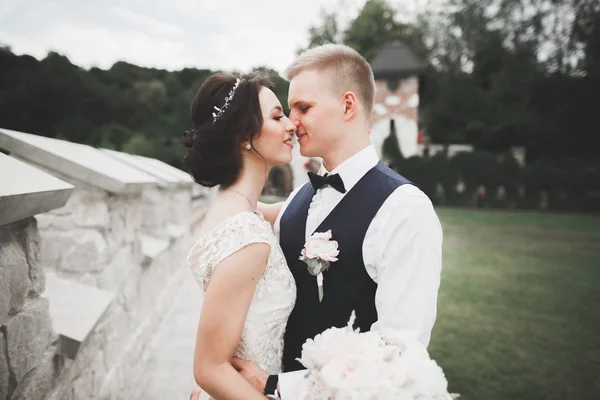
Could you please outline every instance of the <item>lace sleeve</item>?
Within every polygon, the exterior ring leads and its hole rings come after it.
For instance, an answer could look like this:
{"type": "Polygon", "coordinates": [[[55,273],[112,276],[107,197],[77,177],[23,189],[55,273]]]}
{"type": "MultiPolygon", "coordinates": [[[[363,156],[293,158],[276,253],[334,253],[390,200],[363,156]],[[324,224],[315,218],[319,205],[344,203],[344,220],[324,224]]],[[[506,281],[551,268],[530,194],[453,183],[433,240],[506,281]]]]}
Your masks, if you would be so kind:
{"type": "Polygon", "coordinates": [[[257,215],[250,213],[241,213],[233,216],[226,220],[220,225],[207,232],[198,241],[192,248],[188,256],[188,263],[195,277],[199,283],[208,283],[216,266],[228,257],[243,248],[251,244],[258,243],[265,243],[272,246],[271,239],[270,225],[266,226],[266,222],[260,219],[257,215]]]}

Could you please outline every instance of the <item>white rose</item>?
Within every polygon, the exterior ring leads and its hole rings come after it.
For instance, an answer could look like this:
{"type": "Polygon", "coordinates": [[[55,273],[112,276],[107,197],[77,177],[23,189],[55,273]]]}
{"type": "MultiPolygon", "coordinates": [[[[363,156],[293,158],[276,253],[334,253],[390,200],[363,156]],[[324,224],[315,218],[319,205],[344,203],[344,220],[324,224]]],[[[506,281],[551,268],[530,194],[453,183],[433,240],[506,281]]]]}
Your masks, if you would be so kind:
{"type": "Polygon", "coordinates": [[[316,258],[325,261],[333,262],[339,260],[336,258],[339,253],[337,241],[331,240],[332,236],[331,230],[323,233],[314,233],[306,242],[303,250],[302,251],[302,256],[309,259],[316,258]]]}

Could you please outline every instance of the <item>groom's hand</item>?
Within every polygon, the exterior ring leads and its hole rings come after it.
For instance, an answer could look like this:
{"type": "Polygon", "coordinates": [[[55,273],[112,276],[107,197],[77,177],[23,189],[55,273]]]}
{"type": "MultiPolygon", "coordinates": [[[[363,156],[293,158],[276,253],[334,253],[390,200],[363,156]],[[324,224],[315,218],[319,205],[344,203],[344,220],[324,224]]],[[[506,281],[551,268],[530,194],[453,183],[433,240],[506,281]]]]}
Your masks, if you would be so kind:
{"type": "Polygon", "coordinates": [[[253,362],[234,358],[233,358],[231,362],[232,366],[253,386],[262,393],[263,393],[269,374],[257,366],[253,362]]]}

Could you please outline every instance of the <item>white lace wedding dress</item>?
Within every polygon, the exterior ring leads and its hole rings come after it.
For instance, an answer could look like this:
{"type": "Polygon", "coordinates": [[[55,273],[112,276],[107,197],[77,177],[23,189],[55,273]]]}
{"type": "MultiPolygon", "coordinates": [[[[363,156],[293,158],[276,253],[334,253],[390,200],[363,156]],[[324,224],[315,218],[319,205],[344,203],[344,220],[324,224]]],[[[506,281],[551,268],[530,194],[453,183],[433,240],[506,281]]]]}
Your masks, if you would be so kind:
{"type": "MultiPolygon", "coordinates": [[[[296,289],[293,277],[288,268],[285,258],[269,223],[259,214],[244,212],[230,217],[219,225],[203,234],[189,252],[188,262],[194,276],[204,292],[210,281],[215,267],[226,258],[249,244],[258,243],[268,243],[271,248],[265,271],[258,283],[247,316],[240,341],[233,357],[252,361],[271,375],[282,372],[283,338],[287,320],[294,306],[296,298],[296,289]]],[[[242,263],[238,268],[243,268],[242,263]]]]}

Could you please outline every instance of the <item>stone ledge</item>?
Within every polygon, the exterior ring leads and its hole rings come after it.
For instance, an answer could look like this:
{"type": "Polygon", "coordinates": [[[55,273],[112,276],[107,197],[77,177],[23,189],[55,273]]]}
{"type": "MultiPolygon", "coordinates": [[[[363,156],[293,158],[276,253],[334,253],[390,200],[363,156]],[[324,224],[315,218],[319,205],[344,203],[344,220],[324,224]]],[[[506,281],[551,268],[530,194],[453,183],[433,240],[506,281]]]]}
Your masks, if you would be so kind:
{"type": "Polygon", "coordinates": [[[153,159],[107,149],[101,149],[101,151],[114,158],[133,167],[143,171],[148,174],[153,176],[167,186],[188,186],[192,183],[191,178],[185,180],[186,174],[183,174],[183,178],[175,172],[171,171],[172,170],[178,171],[169,165],[153,159]]]}
{"type": "Polygon", "coordinates": [[[112,293],[107,291],[59,278],[54,273],[46,273],[46,291],[41,295],[49,300],[50,316],[54,331],[59,335],[58,353],[70,359],[75,359],[80,346],[92,332],[104,315],[116,296],[112,293]]]}
{"type": "Polygon", "coordinates": [[[184,225],[168,223],[166,227],[166,232],[172,241],[176,240],[185,235],[186,232],[188,231],[184,225]]]}
{"type": "Polygon", "coordinates": [[[66,176],[113,193],[121,194],[128,193],[136,193],[149,186],[155,186],[159,181],[154,177],[110,157],[101,151],[90,146],[0,128],[0,146],[6,149],[16,156],[66,176]]]}
{"type": "Polygon", "coordinates": [[[67,202],[74,188],[72,185],[23,162],[0,153],[0,189],[0,226],[1,226],[64,206],[67,202]]]}
{"type": "Polygon", "coordinates": [[[143,265],[148,265],[157,257],[164,251],[169,247],[169,241],[164,240],[160,239],[147,235],[140,235],[141,252],[144,257],[143,265]]]}
{"type": "Polygon", "coordinates": [[[153,165],[156,169],[164,171],[164,173],[168,174],[172,176],[180,182],[186,184],[185,186],[189,186],[188,184],[193,184],[195,183],[191,176],[187,173],[164,162],[157,159],[141,156],[136,155],[135,158],[140,159],[148,163],[153,165]]]}

